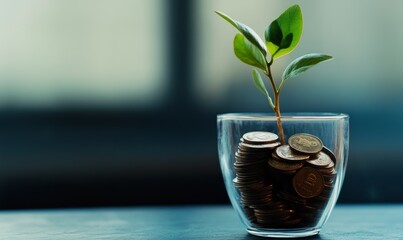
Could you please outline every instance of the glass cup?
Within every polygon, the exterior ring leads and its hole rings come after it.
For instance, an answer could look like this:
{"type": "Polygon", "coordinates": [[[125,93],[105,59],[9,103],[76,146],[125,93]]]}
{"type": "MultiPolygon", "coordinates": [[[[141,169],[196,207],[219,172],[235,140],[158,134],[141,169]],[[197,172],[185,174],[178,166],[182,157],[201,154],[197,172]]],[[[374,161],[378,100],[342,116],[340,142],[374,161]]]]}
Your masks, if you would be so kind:
{"type": "Polygon", "coordinates": [[[349,116],[345,114],[321,113],[288,113],[282,115],[281,120],[284,132],[285,144],[280,144],[280,139],[275,140],[278,131],[276,115],[270,114],[251,114],[223,114],[217,116],[219,160],[225,184],[231,203],[250,234],[266,237],[304,237],[318,234],[330,215],[339,195],[344,178],[348,156],[349,142],[349,116]],[[311,144],[320,145],[315,151],[307,154],[306,150],[296,148],[294,144],[304,144],[304,136],[310,136],[319,140],[312,140],[311,144]],[[294,147],[287,146],[291,136],[294,136],[290,145],[294,147]],[[259,135],[263,134],[263,138],[259,139],[259,135]],[[270,139],[264,139],[268,135],[270,139]],[[276,133],[275,135],[266,132],[276,133]]]}

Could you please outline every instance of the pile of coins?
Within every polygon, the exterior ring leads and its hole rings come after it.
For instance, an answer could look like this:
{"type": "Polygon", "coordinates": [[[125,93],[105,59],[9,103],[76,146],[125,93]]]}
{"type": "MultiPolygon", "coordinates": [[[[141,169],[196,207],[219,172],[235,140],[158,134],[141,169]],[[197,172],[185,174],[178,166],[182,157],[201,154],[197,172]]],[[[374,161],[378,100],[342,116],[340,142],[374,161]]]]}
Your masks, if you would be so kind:
{"type": "Polygon", "coordinates": [[[250,132],[243,135],[237,149],[234,166],[236,177],[233,181],[240,194],[240,199],[245,215],[255,228],[293,228],[314,226],[320,218],[333,190],[334,182],[337,173],[335,169],[336,158],[330,150],[324,147],[320,139],[312,135],[302,133],[291,136],[288,140],[288,145],[281,145],[276,134],[269,132],[250,132]]]}

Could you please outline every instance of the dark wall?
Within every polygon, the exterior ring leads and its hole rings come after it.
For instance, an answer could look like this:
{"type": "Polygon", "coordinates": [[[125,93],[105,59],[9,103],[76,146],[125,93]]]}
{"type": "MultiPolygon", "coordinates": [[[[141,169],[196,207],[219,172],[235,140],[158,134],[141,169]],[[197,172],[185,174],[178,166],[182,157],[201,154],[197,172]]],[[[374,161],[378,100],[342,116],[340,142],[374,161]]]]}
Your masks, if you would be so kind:
{"type": "MultiPolygon", "coordinates": [[[[126,111],[80,111],[67,110],[63,111],[41,111],[3,112],[0,116],[0,155],[2,165],[0,172],[1,208],[38,208],[154,204],[184,204],[223,203],[228,202],[219,167],[216,150],[216,133],[215,114],[191,114],[184,118],[181,114],[126,111]]],[[[378,149],[366,149],[354,148],[360,145],[352,139],[349,164],[340,202],[402,202],[403,193],[399,191],[401,162],[394,165],[384,166],[385,159],[393,158],[402,152],[389,152],[378,149]],[[356,163],[363,159],[367,162],[364,166],[356,163]]],[[[359,125],[360,118],[353,115],[351,121],[351,129],[359,125]]],[[[356,134],[356,130],[352,130],[352,137],[356,134]]]]}

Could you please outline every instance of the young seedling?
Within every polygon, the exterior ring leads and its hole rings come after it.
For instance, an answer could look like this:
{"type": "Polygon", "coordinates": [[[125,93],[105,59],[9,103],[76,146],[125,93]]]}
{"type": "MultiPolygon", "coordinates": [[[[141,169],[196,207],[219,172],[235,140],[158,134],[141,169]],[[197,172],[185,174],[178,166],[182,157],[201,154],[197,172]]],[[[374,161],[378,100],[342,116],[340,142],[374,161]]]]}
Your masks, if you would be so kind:
{"type": "Polygon", "coordinates": [[[281,120],[280,101],[280,94],[285,82],[290,79],[298,76],[310,68],[319,63],[332,59],[332,57],[324,54],[314,53],[308,54],[300,57],[291,62],[283,72],[281,81],[276,82],[273,77],[271,68],[275,60],[293,51],[298,44],[302,34],[303,26],[303,19],[301,9],[298,5],[293,5],[284,12],[265,29],[265,43],[253,29],[242,23],[231,18],[225,14],[218,11],[215,12],[241,32],[236,35],[233,42],[234,51],[237,58],[241,61],[251,66],[256,67],[252,71],[252,77],[255,85],[267,98],[270,108],[272,108],[276,115],[278,130],[282,144],[285,144],[284,133],[281,120]],[[260,74],[256,68],[260,69],[268,78],[273,91],[274,102],[269,93],[260,74]],[[267,60],[269,57],[270,61],[267,60]]]}

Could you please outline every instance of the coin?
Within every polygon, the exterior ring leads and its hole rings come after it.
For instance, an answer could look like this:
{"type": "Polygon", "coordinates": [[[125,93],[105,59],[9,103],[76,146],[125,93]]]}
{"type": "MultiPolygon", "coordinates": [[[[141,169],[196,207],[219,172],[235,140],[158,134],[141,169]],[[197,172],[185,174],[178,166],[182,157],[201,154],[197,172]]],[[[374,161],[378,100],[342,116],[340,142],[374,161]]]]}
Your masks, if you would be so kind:
{"type": "Polygon", "coordinates": [[[249,167],[253,168],[259,166],[264,166],[266,161],[267,160],[263,159],[258,162],[240,162],[238,161],[234,163],[234,167],[241,167],[239,168],[245,167],[245,168],[249,167]]]}
{"type": "Polygon", "coordinates": [[[257,144],[241,143],[240,145],[241,149],[246,149],[250,148],[255,149],[273,149],[279,146],[282,143],[276,142],[272,142],[274,143],[267,143],[256,145],[257,144]]]}
{"type": "Polygon", "coordinates": [[[263,181],[251,182],[240,182],[236,177],[233,181],[234,185],[240,189],[245,188],[252,190],[258,190],[262,188],[264,188],[265,184],[263,181]]]}
{"type": "Polygon", "coordinates": [[[254,210],[246,206],[243,207],[243,212],[244,212],[249,221],[254,222],[252,221],[256,221],[256,218],[254,214],[254,210]]]}
{"type": "Polygon", "coordinates": [[[303,133],[298,133],[300,134],[295,134],[289,138],[288,142],[290,146],[292,149],[302,153],[310,154],[314,154],[318,153],[322,150],[323,146],[323,144],[321,140],[317,137],[309,134],[303,133]]]}
{"type": "Polygon", "coordinates": [[[280,209],[278,210],[274,210],[260,211],[256,211],[255,209],[255,215],[257,218],[264,219],[270,219],[278,217],[284,217],[289,216],[295,212],[294,210],[290,209],[280,209]]]}
{"type": "Polygon", "coordinates": [[[235,164],[240,166],[247,165],[259,165],[257,164],[264,162],[265,160],[266,162],[269,157],[266,157],[252,158],[245,157],[235,156],[236,161],[235,164]]]}
{"type": "Polygon", "coordinates": [[[328,155],[329,155],[333,162],[336,164],[336,158],[334,153],[328,148],[324,146],[322,150],[324,152],[328,155]]]}
{"type": "Polygon", "coordinates": [[[293,179],[293,186],[298,195],[304,198],[312,198],[318,196],[322,191],[324,187],[324,181],[323,177],[318,171],[313,168],[309,167],[304,167],[297,172],[293,179]]]}
{"type": "MultiPolygon", "coordinates": [[[[335,167],[331,167],[327,168],[328,167],[324,168],[318,168],[317,170],[321,173],[323,177],[334,177],[337,173],[337,171],[333,168],[335,167]]],[[[332,163],[331,164],[332,166],[332,163]]]]}
{"type": "Polygon", "coordinates": [[[310,156],[308,155],[303,155],[297,154],[293,152],[289,145],[283,145],[277,148],[276,149],[276,154],[281,158],[287,160],[293,161],[297,161],[306,160],[310,158],[310,156]]]}
{"type": "Polygon", "coordinates": [[[254,144],[259,143],[257,144],[270,143],[277,141],[279,139],[278,135],[275,134],[270,132],[256,131],[254,132],[249,132],[243,135],[243,139],[248,143],[254,144]]]}
{"type": "MultiPolygon", "coordinates": [[[[281,228],[308,227],[316,224],[332,193],[337,172],[334,167],[336,162],[334,154],[328,149],[324,147],[317,152],[310,151],[306,153],[289,145],[281,146],[276,134],[262,131],[245,133],[238,143],[238,147],[235,152],[233,167],[236,175],[233,180],[233,184],[239,194],[239,202],[247,219],[254,228],[281,228]]],[[[299,144],[304,146],[304,141],[300,140],[299,144]]],[[[305,137],[310,134],[298,134],[305,137]]]]}
{"type": "Polygon", "coordinates": [[[268,162],[270,166],[278,170],[285,171],[294,171],[299,169],[303,167],[304,163],[302,162],[289,163],[289,161],[279,160],[274,159],[270,159],[268,162]]]}
{"type": "Polygon", "coordinates": [[[285,200],[289,203],[299,204],[303,204],[302,205],[307,203],[307,200],[304,198],[298,197],[300,196],[295,196],[295,194],[288,193],[284,191],[278,191],[277,194],[277,196],[284,200],[285,200]]]}
{"type": "Polygon", "coordinates": [[[301,218],[293,218],[295,219],[288,220],[284,222],[283,223],[285,228],[290,227],[296,227],[304,220],[301,218]]]}
{"type": "Polygon", "coordinates": [[[330,157],[330,156],[323,152],[319,152],[315,157],[314,159],[307,160],[306,162],[316,167],[325,168],[330,168],[330,166],[333,162],[330,157]]]}
{"type": "Polygon", "coordinates": [[[248,199],[266,198],[273,198],[273,195],[271,191],[259,191],[257,192],[245,192],[241,193],[242,197],[248,199]]]}

